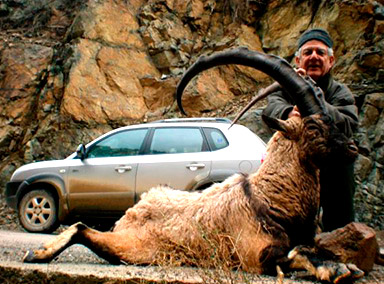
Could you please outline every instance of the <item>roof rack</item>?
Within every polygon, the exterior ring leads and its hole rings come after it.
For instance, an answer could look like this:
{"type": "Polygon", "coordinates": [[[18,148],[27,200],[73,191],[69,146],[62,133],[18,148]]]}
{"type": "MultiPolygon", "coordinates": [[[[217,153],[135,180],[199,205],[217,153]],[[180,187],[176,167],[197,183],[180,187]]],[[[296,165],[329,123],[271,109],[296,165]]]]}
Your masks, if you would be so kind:
{"type": "Polygon", "coordinates": [[[216,118],[202,117],[199,117],[195,118],[178,118],[166,119],[155,121],[153,122],[158,123],[165,123],[184,122],[214,122],[225,123],[229,123],[233,122],[229,119],[225,118],[216,118]]]}

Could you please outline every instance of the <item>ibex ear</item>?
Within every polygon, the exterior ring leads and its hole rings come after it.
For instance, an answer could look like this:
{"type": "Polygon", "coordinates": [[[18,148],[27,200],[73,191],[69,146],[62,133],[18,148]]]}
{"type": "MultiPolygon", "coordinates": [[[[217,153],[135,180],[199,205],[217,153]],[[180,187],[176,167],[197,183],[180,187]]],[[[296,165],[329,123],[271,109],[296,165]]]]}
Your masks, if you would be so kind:
{"type": "Polygon", "coordinates": [[[283,132],[287,132],[288,127],[287,126],[286,122],[283,120],[278,119],[274,118],[264,115],[262,115],[262,118],[263,120],[269,128],[283,132]]]}

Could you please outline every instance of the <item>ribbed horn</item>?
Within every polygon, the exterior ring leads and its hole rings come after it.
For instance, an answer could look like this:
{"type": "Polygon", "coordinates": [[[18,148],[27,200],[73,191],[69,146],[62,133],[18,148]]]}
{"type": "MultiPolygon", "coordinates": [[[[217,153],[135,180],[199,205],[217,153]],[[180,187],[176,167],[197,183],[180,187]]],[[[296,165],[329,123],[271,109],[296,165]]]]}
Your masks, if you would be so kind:
{"type": "Polygon", "coordinates": [[[176,91],[177,104],[181,112],[186,115],[182,105],[182,95],[184,90],[188,84],[198,73],[216,66],[222,65],[235,64],[251,67],[265,73],[271,77],[281,85],[285,89],[295,102],[302,116],[308,116],[312,114],[319,113],[326,114],[326,109],[322,98],[323,94],[320,88],[315,85],[314,81],[305,79],[296,73],[287,61],[277,56],[264,54],[260,52],[248,50],[247,48],[237,48],[231,50],[225,51],[208,56],[202,56],[185,72],[178,84],[176,91]]]}

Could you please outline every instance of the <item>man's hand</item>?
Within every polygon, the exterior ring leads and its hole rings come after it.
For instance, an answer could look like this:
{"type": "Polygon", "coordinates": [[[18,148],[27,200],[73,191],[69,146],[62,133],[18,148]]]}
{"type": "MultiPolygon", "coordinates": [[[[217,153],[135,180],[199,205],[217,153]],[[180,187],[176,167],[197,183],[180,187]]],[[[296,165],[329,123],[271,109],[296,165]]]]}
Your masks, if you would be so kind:
{"type": "Polygon", "coordinates": [[[306,70],[302,68],[295,68],[293,69],[297,72],[296,73],[302,76],[306,76],[306,70]]]}

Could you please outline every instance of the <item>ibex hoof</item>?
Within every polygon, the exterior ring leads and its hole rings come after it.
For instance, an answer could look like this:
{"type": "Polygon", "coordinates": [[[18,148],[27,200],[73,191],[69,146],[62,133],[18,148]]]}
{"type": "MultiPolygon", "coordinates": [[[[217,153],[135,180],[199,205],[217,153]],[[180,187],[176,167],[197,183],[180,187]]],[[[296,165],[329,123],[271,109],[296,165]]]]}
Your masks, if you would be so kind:
{"type": "Polygon", "coordinates": [[[24,256],[22,260],[22,261],[27,263],[34,262],[35,260],[35,254],[32,250],[28,250],[24,256]]]}
{"type": "Polygon", "coordinates": [[[358,279],[364,276],[364,272],[357,267],[356,265],[352,264],[343,264],[339,263],[336,268],[336,272],[334,276],[333,283],[337,284],[342,282],[351,281],[355,279],[358,279]]]}

